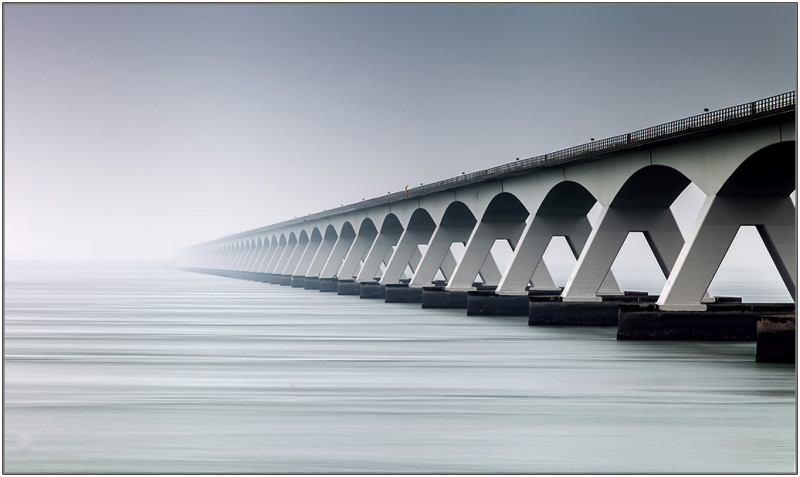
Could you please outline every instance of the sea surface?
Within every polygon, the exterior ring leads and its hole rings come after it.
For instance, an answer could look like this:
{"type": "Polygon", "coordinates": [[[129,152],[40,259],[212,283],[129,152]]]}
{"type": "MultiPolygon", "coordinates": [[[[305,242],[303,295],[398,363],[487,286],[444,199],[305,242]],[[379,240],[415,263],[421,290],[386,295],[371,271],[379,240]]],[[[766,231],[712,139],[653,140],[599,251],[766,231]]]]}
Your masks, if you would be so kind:
{"type": "Polygon", "coordinates": [[[615,327],[528,327],[526,317],[468,317],[463,310],[424,310],[419,305],[396,304],[153,267],[74,265],[66,266],[6,266],[4,282],[4,473],[508,473],[795,472],[797,453],[796,374],[794,365],[754,363],[755,343],[615,341],[615,327]]]}

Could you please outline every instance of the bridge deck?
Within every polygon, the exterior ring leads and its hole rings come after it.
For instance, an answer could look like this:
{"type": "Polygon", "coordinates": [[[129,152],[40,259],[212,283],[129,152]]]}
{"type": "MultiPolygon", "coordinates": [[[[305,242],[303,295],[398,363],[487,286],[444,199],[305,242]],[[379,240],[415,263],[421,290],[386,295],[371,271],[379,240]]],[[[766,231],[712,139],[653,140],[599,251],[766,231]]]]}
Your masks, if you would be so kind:
{"type": "Polygon", "coordinates": [[[411,188],[407,192],[401,191],[285,221],[215,239],[203,243],[208,244],[234,239],[341,214],[423,196],[442,191],[528,173],[535,170],[571,163],[594,160],[611,153],[669,143],[695,136],[702,136],[721,129],[732,128],[773,117],[795,113],[796,90],[763,99],[701,114],[635,131],[520,160],[490,168],[411,188]]]}

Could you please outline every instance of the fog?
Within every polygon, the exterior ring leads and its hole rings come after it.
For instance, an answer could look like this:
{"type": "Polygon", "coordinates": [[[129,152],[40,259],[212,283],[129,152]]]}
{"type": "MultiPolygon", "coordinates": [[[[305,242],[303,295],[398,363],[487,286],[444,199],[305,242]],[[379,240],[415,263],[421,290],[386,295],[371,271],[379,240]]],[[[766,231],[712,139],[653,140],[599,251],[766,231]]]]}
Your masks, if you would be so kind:
{"type": "Polygon", "coordinates": [[[6,258],[168,260],[184,246],[403,189],[404,185],[430,182],[605,137],[796,89],[796,4],[558,4],[454,5],[410,4],[4,4],[4,245],[6,258]]]}

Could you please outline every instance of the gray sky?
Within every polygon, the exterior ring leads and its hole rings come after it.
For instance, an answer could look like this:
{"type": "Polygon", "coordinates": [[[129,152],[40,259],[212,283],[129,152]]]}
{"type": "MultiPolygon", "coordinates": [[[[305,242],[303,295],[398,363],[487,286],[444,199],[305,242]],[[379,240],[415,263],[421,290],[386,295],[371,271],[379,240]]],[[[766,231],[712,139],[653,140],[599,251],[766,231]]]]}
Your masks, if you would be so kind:
{"type": "Polygon", "coordinates": [[[788,4],[744,4],[509,4],[505,5],[351,4],[3,4],[4,31],[5,249],[7,258],[167,259],[187,245],[425,183],[621,133],[795,89],[797,70],[797,6],[788,4]]]}

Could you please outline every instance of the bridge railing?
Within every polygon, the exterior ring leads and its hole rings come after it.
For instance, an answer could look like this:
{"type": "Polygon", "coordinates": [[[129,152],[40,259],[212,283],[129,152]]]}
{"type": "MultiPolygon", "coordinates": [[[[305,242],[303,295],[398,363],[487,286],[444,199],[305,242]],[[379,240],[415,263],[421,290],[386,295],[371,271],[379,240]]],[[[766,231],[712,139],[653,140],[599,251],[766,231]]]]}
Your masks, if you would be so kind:
{"type": "Polygon", "coordinates": [[[324,217],[421,196],[463,185],[472,184],[533,169],[557,165],[602,153],[607,153],[638,146],[680,135],[704,128],[723,126],[753,117],[777,113],[795,106],[796,100],[796,91],[792,91],[759,100],[705,113],[628,133],[590,142],[542,155],[532,157],[447,179],[374,198],[256,229],[213,240],[211,242],[240,237],[274,228],[288,226],[324,217]]]}

